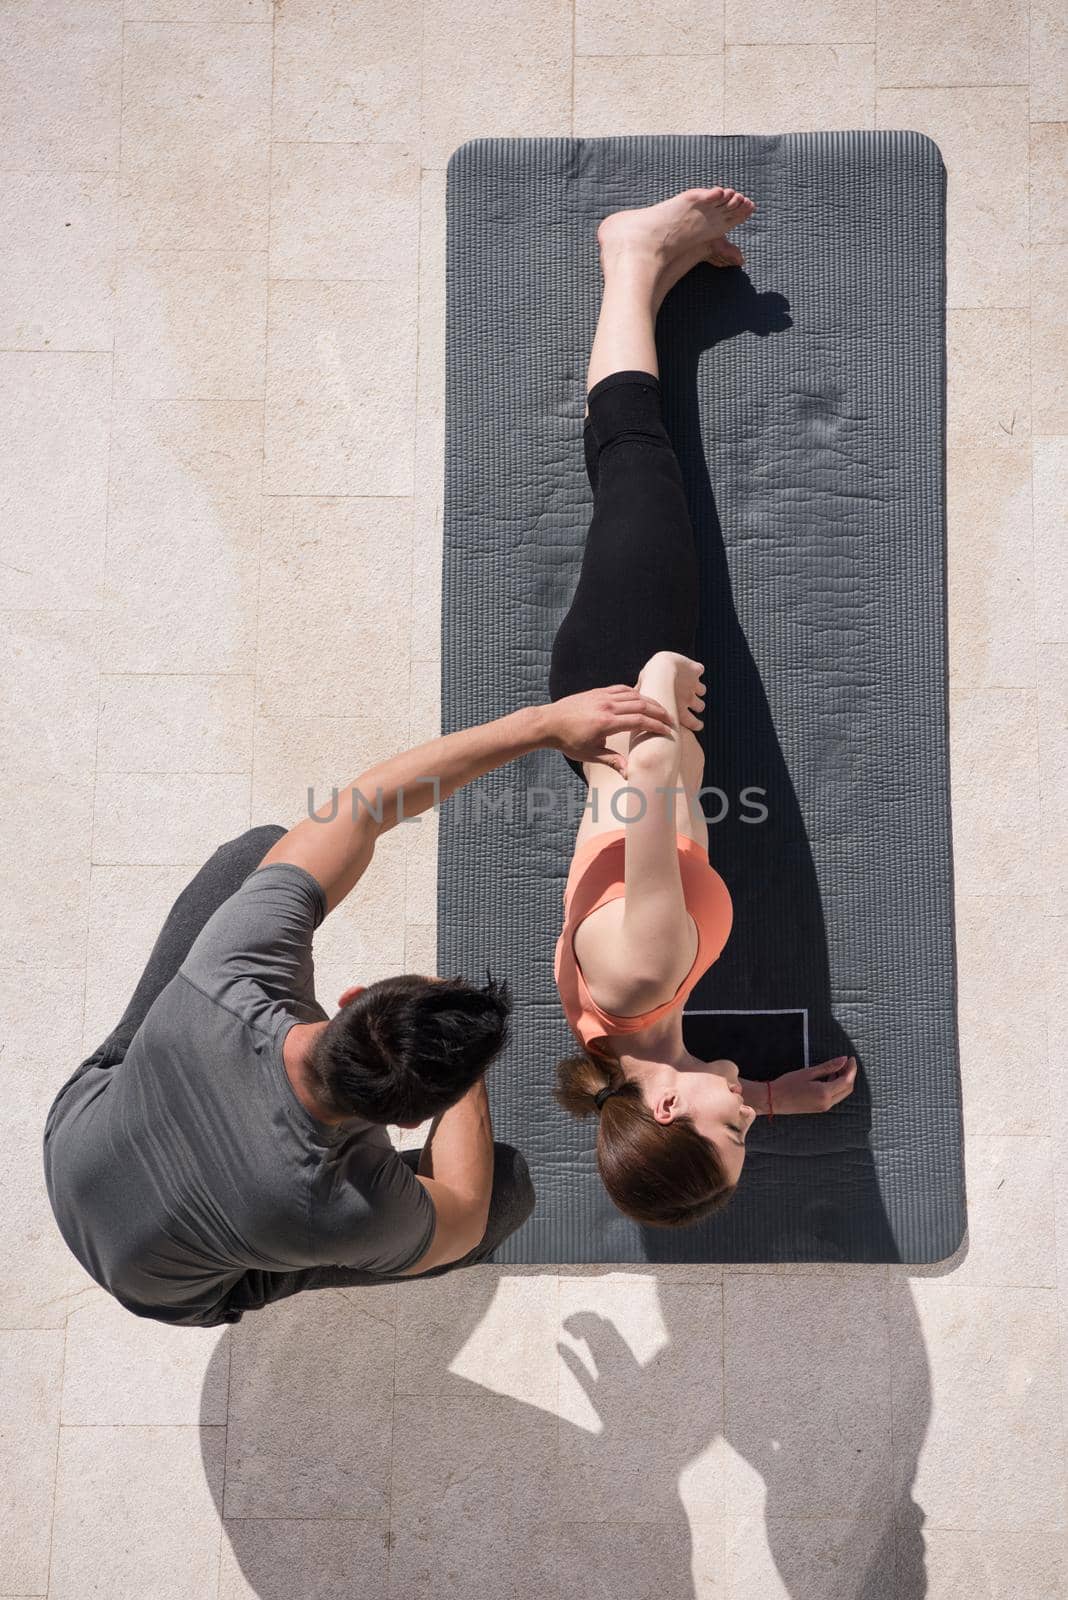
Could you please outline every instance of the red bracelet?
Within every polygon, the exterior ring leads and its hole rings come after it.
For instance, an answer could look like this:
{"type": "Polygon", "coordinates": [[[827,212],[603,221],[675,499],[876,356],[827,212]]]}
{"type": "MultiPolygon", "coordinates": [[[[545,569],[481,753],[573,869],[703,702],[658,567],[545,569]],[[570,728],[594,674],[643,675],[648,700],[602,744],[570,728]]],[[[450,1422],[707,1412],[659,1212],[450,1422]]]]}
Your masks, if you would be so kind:
{"type": "Polygon", "coordinates": [[[770,1079],[766,1083],[768,1106],[767,1113],[769,1120],[773,1120],[774,1117],[771,1084],[770,1079]]]}

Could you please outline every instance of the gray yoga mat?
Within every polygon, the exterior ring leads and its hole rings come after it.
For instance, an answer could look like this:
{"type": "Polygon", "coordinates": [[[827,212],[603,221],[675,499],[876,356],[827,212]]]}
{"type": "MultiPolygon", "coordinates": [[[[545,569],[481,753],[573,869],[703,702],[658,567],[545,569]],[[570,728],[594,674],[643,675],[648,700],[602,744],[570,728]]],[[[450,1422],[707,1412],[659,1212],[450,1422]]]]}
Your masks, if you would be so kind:
{"type": "Polygon", "coordinates": [[[945,520],[945,171],[937,146],[912,130],[768,136],[475,140],[454,152],[448,169],[447,380],[442,691],[446,732],[545,699],[550,642],[572,595],[591,506],[581,447],[585,368],[600,295],[595,223],[610,210],[651,203],[686,187],[728,182],[758,200],[756,217],[740,231],[744,269],[698,268],[668,296],[657,329],[666,421],[681,461],[702,562],[701,654],[709,692],[707,738],[711,859],[732,890],[736,922],[726,950],[692,995],[685,1026],[691,1049],[737,1060],[745,1077],[771,1077],[792,1066],[854,1052],[862,1067],[853,1096],[827,1115],[757,1120],[739,1192],[725,1212],[688,1230],[642,1229],[621,1216],[604,1195],[593,1161],[595,1127],[569,1119],[550,1098],[554,1062],[573,1048],[554,990],[552,964],[575,818],[586,792],[557,753],[541,752],[498,772],[443,808],[440,833],[439,971],[508,976],[515,990],[514,1039],[490,1078],[497,1135],[525,1151],[539,1195],[534,1216],[497,1256],[508,1262],[764,1261],[939,1261],[962,1240],[964,1207],[947,746],[945,520]]]}

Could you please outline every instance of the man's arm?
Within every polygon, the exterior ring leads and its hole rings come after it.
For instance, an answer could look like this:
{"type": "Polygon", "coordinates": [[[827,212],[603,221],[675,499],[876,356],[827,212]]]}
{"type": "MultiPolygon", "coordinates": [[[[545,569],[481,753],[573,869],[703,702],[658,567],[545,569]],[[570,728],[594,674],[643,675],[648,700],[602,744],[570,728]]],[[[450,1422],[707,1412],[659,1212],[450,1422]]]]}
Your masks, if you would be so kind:
{"type": "Polygon", "coordinates": [[[556,748],[577,760],[605,760],[614,765],[621,760],[605,747],[605,738],[617,732],[652,732],[670,718],[664,708],[625,685],[564,698],[550,705],[522,709],[494,721],[443,736],[368,768],[339,794],[336,806],[325,806],[295,826],[268,852],[260,866],[286,861],[306,869],[324,889],[329,912],[351,891],[369,865],[378,836],[454,794],[458,788],[539,747],[556,748]]]}
{"type": "Polygon", "coordinates": [[[421,1158],[418,1179],[429,1192],[436,1216],[436,1227],[430,1246],[423,1256],[401,1275],[417,1275],[440,1265],[461,1259],[479,1244],[486,1233],[493,1180],[494,1157],[492,1127],[484,1079],[479,1079],[458,1102],[438,1117],[421,1158]]]}

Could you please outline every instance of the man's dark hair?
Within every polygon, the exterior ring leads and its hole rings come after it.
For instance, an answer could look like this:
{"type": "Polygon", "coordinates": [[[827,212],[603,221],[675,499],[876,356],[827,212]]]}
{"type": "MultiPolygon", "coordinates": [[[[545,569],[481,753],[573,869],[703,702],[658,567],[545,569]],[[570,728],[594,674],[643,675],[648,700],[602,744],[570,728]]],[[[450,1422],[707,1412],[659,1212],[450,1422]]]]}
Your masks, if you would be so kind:
{"type": "Polygon", "coordinates": [[[373,983],[336,1014],[317,1038],[309,1063],[320,1099],[337,1116],[359,1116],[380,1124],[419,1123],[439,1114],[457,1101],[479,1079],[507,1042],[511,997],[506,983],[488,979],[482,988],[458,978],[435,980],[416,975],[402,975],[373,983]]]}

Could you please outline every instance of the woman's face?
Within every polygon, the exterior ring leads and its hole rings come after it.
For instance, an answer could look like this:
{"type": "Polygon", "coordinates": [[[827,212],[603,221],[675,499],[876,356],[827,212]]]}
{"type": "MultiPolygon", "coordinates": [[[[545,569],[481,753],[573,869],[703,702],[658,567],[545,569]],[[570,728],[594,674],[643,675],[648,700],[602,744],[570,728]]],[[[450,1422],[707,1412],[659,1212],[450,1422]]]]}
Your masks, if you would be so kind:
{"type": "Polygon", "coordinates": [[[732,1184],[738,1181],[745,1158],[745,1136],[758,1114],[743,1102],[737,1064],[726,1059],[707,1062],[703,1068],[684,1072],[679,1075],[678,1104],[676,1114],[688,1114],[699,1133],[714,1144],[721,1158],[728,1179],[732,1184]]]}

